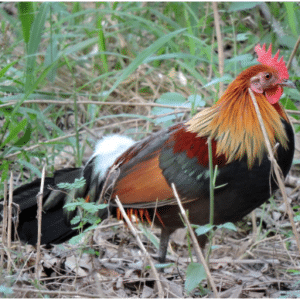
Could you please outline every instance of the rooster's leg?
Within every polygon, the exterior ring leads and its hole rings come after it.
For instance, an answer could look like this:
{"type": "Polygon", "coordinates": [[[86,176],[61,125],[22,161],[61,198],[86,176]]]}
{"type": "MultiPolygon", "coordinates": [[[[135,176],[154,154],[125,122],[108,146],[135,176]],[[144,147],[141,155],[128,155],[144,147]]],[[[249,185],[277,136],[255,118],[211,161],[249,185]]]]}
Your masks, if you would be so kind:
{"type": "Polygon", "coordinates": [[[161,230],[160,246],[159,249],[159,261],[160,263],[164,263],[165,262],[168,245],[169,240],[171,233],[175,230],[170,230],[169,228],[163,227],[161,230]]]}

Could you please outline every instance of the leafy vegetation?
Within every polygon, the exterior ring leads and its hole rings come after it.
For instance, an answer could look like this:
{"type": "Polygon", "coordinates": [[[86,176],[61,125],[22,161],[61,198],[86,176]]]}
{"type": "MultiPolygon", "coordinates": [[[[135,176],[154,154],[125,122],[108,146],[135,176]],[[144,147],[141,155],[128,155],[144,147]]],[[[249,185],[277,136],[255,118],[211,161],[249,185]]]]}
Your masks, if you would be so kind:
{"type": "MultiPolygon", "coordinates": [[[[131,102],[136,98],[163,104],[190,107],[190,101],[194,113],[197,106],[209,105],[217,99],[218,82],[228,83],[244,68],[254,63],[252,54],[254,45],[258,43],[273,43],[275,48],[279,48],[287,61],[299,32],[299,5],[295,3],[269,3],[264,6],[280,27],[281,36],[268,21],[261,17],[262,3],[219,3],[219,9],[222,25],[223,46],[225,50],[224,76],[220,77],[218,70],[218,58],[212,9],[210,3],[100,3],[96,4],[72,3],[32,3],[22,2],[18,4],[3,3],[0,10],[2,40],[0,84],[0,112],[1,124],[0,135],[1,183],[7,178],[9,169],[21,170],[27,168],[33,176],[40,176],[40,170],[35,167],[43,161],[49,166],[54,166],[54,158],[59,155],[66,145],[72,146],[76,165],[82,165],[82,160],[86,135],[82,134],[86,125],[90,130],[101,124],[111,123],[113,119],[126,119],[126,115],[130,110],[117,111],[112,107],[90,104],[83,106],[78,101],[90,100],[102,103],[106,101],[131,102]],[[75,117],[70,132],[75,134],[55,142],[55,138],[66,136],[66,129],[58,124],[69,112],[75,117]],[[162,81],[168,80],[172,86],[155,89],[146,79],[158,75],[162,81]],[[108,113],[114,117],[104,122],[103,117],[108,113]],[[32,151],[25,149],[36,144],[32,151]],[[21,161],[21,165],[11,163],[16,161],[21,161]],[[196,100],[191,100],[193,94],[196,100]],[[49,100],[57,101],[52,104],[49,100]]],[[[157,124],[165,121],[165,127],[175,120],[174,114],[163,118],[157,118],[154,124],[148,120],[146,131],[142,119],[138,129],[145,133],[157,124]]],[[[300,99],[299,92],[290,90],[282,100],[289,108],[296,109],[294,101],[300,99]]],[[[171,113],[173,109],[154,107],[152,111],[153,115],[171,113]]],[[[297,62],[291,69],[292,78],[297,78],[297,62]]],[[[135,118],[141,118],[144,111],[140,109],[135,118]]]]}

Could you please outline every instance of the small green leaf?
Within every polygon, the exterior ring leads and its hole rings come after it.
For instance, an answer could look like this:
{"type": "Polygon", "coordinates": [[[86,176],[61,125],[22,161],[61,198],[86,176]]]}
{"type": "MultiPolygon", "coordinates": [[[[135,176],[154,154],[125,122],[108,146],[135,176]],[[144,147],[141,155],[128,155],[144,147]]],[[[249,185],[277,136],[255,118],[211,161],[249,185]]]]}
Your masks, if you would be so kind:
{"type": "MultiPolygon", "coordinates": [[[[190,105],[188,104],[186,98],[181,95],[182,94],[169,92],[169,93],[162,94],[160,98],[155,101],[155,102],[159,104],[175,106],[182,107],[189,107],[190,105]]],[[[165,126],[171,126],[172,124],[171,120],[175,119],[176,115],[174,114],[172,115],[166,116],[159,118],[157,118],[155,122],[158,123],[164,123],[165,126]]],[[[173,112],[174,110],[173,108],[155,107],[152,110],[152,114],[155,115],[161,115],[173,112]]],[[[181,114],[177,114],[177,116],[183,115],[181,114]]]]}
{"type": "Polygon", "coordinates": [[[155,101],[156,103],[161,104],[176,106],[183,106],[188,107],[188,104],[184,105],[186,102],[187,101],[184,96],[183,97],[180,93],[172,92],[168,92],[163,94],[162,94],[160,98],[155,101]]]}
{"type": "Polygon", "coordinates": [[[79,178],[76,178],[74,182],[75,183],[61,183],[57,184],[58,187],[64,189],[71,190],[80,188],[84,186],[86,182],[85,178],[83,177],[79,178]]]}
{"type": "Polygon", "coordinates": [[[259,2],[232,2],[229,8],[228,12],[240,11],[245,10],[249,10],[253,8],[259,4],[261,3],[259,2]]]}
{"type": "Polygon", "coordinates": [[[153,233],[140,223],[138,225],[139,228],[143,233],[152,243],[158,250],[159,247],[159,240],[153,233]]]}
{"type": "Polygon", "coordinates": [[[24,167],[28,168],[33,173],[38,177],[40,178],[42,176],[41,172],[38,167],[37,167],[33,164],[22,159],[21,159],[17,162],[24,167]]]}
{"type": "Polygon", "coordinates": [[[294,217],[294,221],[297,222],[299,222],[300,220],[300,215],[298,215],[294,217]]]}
{"type": "Polygon", "coordinates": [[[57,38],[53,37],[55,38],[51,38],[47,49],[46,51],[45,60],[45,66],[47,67],[53,64],[54,64],[54,66],[49,72],[47,75],[48,80],[52,82],[53,83],[55,79],[56,75],[57,68],[57,64],[56,62],[58,58],[58,42],[57,38]]]}
{"type": "Polygon", "coordinates": [[[100,218],[98,222],[97,223],[97,224],[90,226],[86,229],[85,228],[84,233],[88,232],[97,228],[99,223],[101,222],[100,218]]]}
{"type": "Polygon", "coordinates": [[[204,107],[206,104],[207,103],[203,100],[202,99],[201,95],[195,94],[194,95],[190,95],[187,100],[193,105],[191,106],[195,108],[198,107],[204,107]]]}
{"type": "Polygon", "coordinates": [[[205,234],[213,229],[214,226],[209,224],[205,224],[207,225],[199,226],[195,231],[198,236],[205,234]]]}
{"type": "Polygon", "coordinates": [[[17,137],[20,132],[24,129],[27,124],[27,119],[23,119],[22,121],[18,123],[15,127],[11,128],[9,135],[7,137],[1,145],[0,148],[1,148],[8,143],[17,137]]]}
{"type": "Polygon", "coordinates": [[[286,47],[286,48],[290,49],[290,51],[292,50],[295,44],[295,37],[291,34],[285,34],[285,35],[278,37],[277,42],[279,44],[286,47]]]}
{"type": "Polygon", "coordinates": [[[196,288],[202,281],[202,280],[206,279],[206,275],[204,267],[198,263],[193,263],[193,262],[189,264],[187,269],[186,276],[185,288],[189,294],[194,288],[196,288]]]}
{"type": "Polygon", "coordinates": [[[80,241],[81,242],[82,239],[85,235],[85,233],[82,233],[78,235],[74,237],[73,237],[69,240],[69,244],[73,245],[77,245],[80,241]]]}
{"type": "Polygon", "coordinates": [[[81,204],[77,202],[71,202],[66,204],[65,203],[64,208],[67,209],[69,211],[74,211],[77,207],[78,206],[81,204]]]}
{"type": "Polygon", "coordinates": [[[295,83],[297,89],[300,93],[300,80],[296,80],[295,83]]]}
{"type": "Polygon", "coordinates": [[[237,41],[244,41],[248,40],[248,35],[249,37],[250,33],[239,33],[238,35],[237,33],[236,40],[237,41]]]}
{"type": "Polygon", "coordinates": [[[214,187],[214,189],[219,189],[224,187],[228,185],[228,183],[225,183],[214,187]]]}
{"type": "Polygon", "coordinates": [[[215,78],[205,85],[202,87],[205,88],[218,83],[228,81],[232,81],[232,77],[228,74],[225,75],[219,78],[215,78]]]}
{"type": "Polygon", "coordinates": [[[228,222],[221,225],[216,226],[219,228],[224,228],[230,230],[237,231],[237,230],[236,226],[232,223],[230,222],[228,222]]]}
{"type": "Polygon", "coordinates": [[[10,288],[6,287],[2,285],[0,287],[0,293],[4,293],[2,294],[7,295],[13,294],[13,290],[10,288]]]}
{"type": "Polygon", "coordinates": [[[0,74],[0,78],[3,77],[8,70],[20,60],[16,60],[12,62],[7,65],[1,69],[0,74]]]}
{"type": "Polygon", "coordinates": [[[167,268],[175,265],[173,264],[175,263],[164,263],[162,264],[155,264],[155,268],[159,269],[163,268],[167,268]]]}
{"type": "Polygon", "coordinates": [[[82,203],[81,205],[82,209],[84,209],[86,211],[90,213],[96,213],[98,210],[97,206],[93,203],[82,203]]]}
{"type": "Polygon", "coordinates": [[[300,164],[300,159],[294,159],[292,164],[294,165],[299,164],[300,164]]]}
{"type": "Polygon", "coordinates": [[[24,134],[14,145],[15,146],[23,147],[23,146],[27,144],[30,139],[32,131],[32,128],[30,123],[28,123],[27,127],[24,134]]]}
{"type": "Polygon", "coordinates": [[[229,69],[231,68],[231,64],[234,63],[238,63],[240,64],[242,68],[246,68],[252,65],[257,64],[257,61],[255,60],[253,60],[253,56],[250,54],[245,54],[241,55],[228,59],[225,60],[225,66],[229,69]]]}
{"type": "Polygon", "coordinates": [[[222,247],[218,245],[217,245],[212,245],[211,248],[211,250],[218,249],[222,247]]]}
{"type": "Polygon", "coordinates": [[[8,179],[9,168],[9,164],[7,160],[3,160],[0,154],[1,162],[0,167],[1,173],[0,171],[1,177],[1,182],[3,182],[7,179],[8,179]]]}
{"type": "Polygon", "coordinates": [[[78,224],[81,220],[80,216],[76,216],[69,222],[73,225],[78,224]]]}

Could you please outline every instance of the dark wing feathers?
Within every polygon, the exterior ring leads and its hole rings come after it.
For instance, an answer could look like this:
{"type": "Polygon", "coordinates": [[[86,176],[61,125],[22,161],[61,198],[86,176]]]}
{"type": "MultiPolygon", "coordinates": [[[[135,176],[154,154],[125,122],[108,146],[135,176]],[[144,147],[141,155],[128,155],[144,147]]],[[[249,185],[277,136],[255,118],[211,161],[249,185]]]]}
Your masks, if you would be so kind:
{"type": "MultiPolygon", "coordinates": [[[[209,172],[207,166],[202,165],[207,163],[208,159],[207,140],[204,138],[197,138],[195,134],[187,132],[184,124],[178,124],[167,129],[154,134],[147,138],[137,143],[125,152],[116,162],[119,167],[120,174],[115,183],[113,191],[112,198],[118,195],[121,201],[124,206],[139,207],[152,207],[170,204],[175,204],[173,192],[171,188],[171,183],[175,184],[183,201],[191,201],[195,200],[202,194],[208,195],[209,179],[209,172]],[[200,161],[197,155],[199,152],[204,153],[200,161]]],[[[215,162],[219,162],[220,166],[224,166],[224,158],[222,157],[215,162]]]]}
{"type": "Polygon", "coordinates": [[[120,174],[115,183],[112,196],[113,198],[118,195],[122,203],[127,204],[143,203],[154,202],[170,198],[173,194],[171,189],[165,179],[159,166],[159,157],[161,149],[168,138],[168,134],[167,130],[163,130],[137,143],[126,151],[116,162],[119,167],[120,174]]]}

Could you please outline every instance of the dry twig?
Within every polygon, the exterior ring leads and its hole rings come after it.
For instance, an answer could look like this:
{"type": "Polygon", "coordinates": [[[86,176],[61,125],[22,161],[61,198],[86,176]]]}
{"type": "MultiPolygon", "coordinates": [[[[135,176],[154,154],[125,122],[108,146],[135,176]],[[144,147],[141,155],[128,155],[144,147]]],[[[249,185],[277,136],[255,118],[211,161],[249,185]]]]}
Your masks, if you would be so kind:
{"type": "Polygon", "coordinates": [[[300,42],[300,37],[299,35],[297,42],[296,42],[293,50],[287,63],[287,69],[289,70],[290,67],[293,59],[298,49],[300,42]]]}
{"type": "MultiPolygon", "coordinates": [[[[155,103],[150,103],[128,102],[104,102],[88,100],[83,100],[85,101],[76,101],[77,105],[82,104],[90,104],[102,106],[133,106],[150,107],[154,107],[169,108],[174,109],[179,108],[185,110],[191,110],[188,108],[186,108],[173,105],[167,105],[155,103]]],[[[64,101],[58,100],[27,100],[22,103],[22,105],[27,104],[54,104],[62,106],[67,105],[74,105],[74,101],[70,100],[62,100],[64,101]]],[[[7,103],[3,104],[0,105],[0,108],[16,105],[17,101],[12,100],[7,103]]]]}
{"type": "MultiPolygon", "coordinates": [[[[218,11],[217,2],[212,2],[213,9],[214,15],[214,19],[216,32],[218,45],[218,49],[219,65],[219,72],[221,77],[223,77],[224,73],[224,55],[222,41],[222,37],[220,28],[220,24],[218,11]]],[[[221,97],[224,91],[224,83],[222,82],[220,82],[219,89],[219,98],[221,97]]]]}
{"type": "Polygon", "coordinates": [[[63,295],[76,297],[91,298],[99,298],[99,296],[97,295],[90,294],[77,292],[59,291],[54,291],[44,290],[34,289],[16,288],[12,288],[14,292],[23,292],[27,293],[28,292],[32,293],[53,295],[63,296],[63,295]]]}
{"type": "Polygon", "coordinates": [[[36,265],[35,270],[36,274],[36,279],[39,280],[39,269],[40,263],[39,265],[40,259],[41,247],[41,239],[42,231],[41,233],[42,221],[42,215],[43,197],[44,187],[45,175],[45,171],[46,165],[44,165],[42,170],[42,174],[41,181],[40,191],[37,196],[37,215],[38,223],[37,242],[37,248],[36,265]]]}
{"type": "Polygon", "coordinates": [[[8,272],[10,272],[11,266],[11,261],[12,261],[10,256],[11,250],[11,241],[12,223],[12,214],[13,196],[13,173],[11,172],[10,180],[9,193],[8,211],[8,215],[7,217],[8,221],[7,240],[7,254],[9,259],[8,262],[7,268],[8,272]]]}
{"type": "Polygon", "coordinates": [[[135,229],[127,215],[118,197],[117,195],[115,201],[119,208],[123,217],[126,221],[126,222],[132,233],[136,239],[139,246],[143,253],[146,257],[150,265],[156,280],[156,282],[158,289],[158,296],[159,298],[163,298],[164,297],[164,293],[162,287],[159,277],[158,273],[149,254],[145,248],[138,235],[135,229]]]}
{"type": "Polygon", "coordinates": [[[255,243],[258,233],[258,229],[256,223],[256,213],[254,209],[251,213],[252,224],[253,240],[255,243]]]}
{"type": "Polygon", "coordinates": [[[191,236],[195,252],[197,257],[198,263],[203,265],[209,281],[211,285],[214,295],[215,298],[220,298],[217,291],[214,281],[211,274],[201,250],[198,242],[194,232],[191,226],[185,211],[183,207],[175,186],[173,182],[171,185],[181,213],[187,227],[191,236]]]}
{"type": "MultiPolygon", "coordinates": [[[[8,223],[7,214],[7,191],[8,189],[7,180],[5,180],[4,185],[4,193],[3,208],[3,215],[2,232],[2,241],[3,245],[7,245],[7,221],[8,223]]],[[[3,266],[5,250],[3,249],[1,249],[1,256],[0,265],[3,266]]]]}

